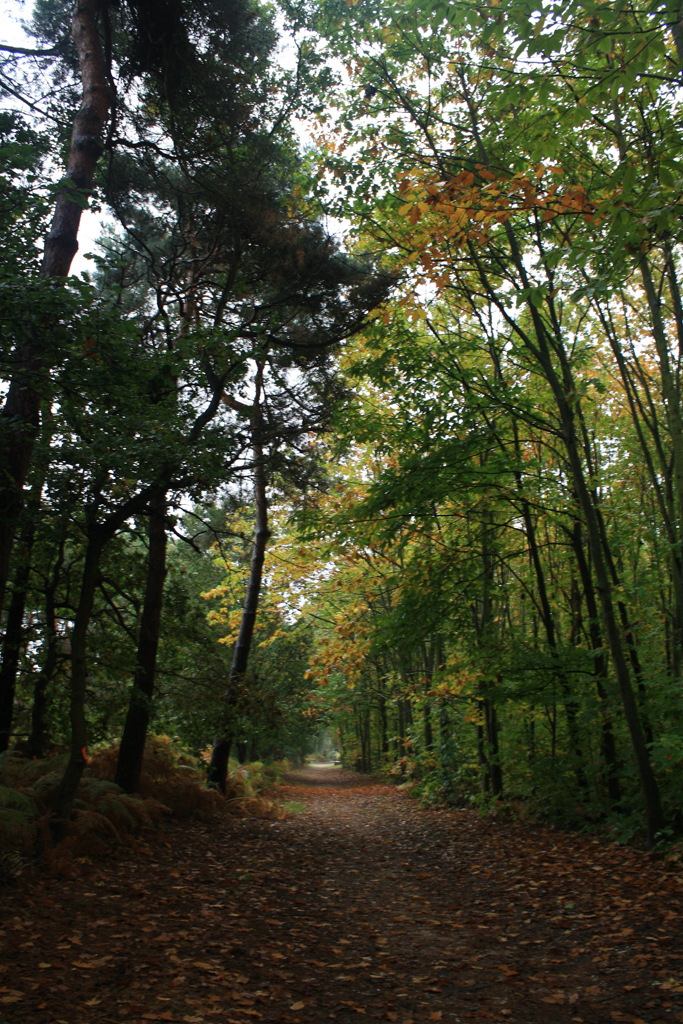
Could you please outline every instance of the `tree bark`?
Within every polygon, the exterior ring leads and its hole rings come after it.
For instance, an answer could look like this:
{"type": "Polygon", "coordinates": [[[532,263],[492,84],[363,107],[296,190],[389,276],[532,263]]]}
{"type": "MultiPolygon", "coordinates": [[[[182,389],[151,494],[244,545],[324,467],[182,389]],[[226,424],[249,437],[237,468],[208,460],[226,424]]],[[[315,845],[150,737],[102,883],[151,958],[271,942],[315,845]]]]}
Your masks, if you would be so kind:
{"type": "MultiPolygon", "coordinates": [[[[78,247],[77,235],[83,206],[73,201],[74,189],[84,197],[92,187],[97,163],[102,150],[101,139],[112,101],[107,81],[108,73],[97,29],[98,0],[77,0],[72,21],[72,35],[78,56],[82,83],[82,98],[73,126],[65,178],[68,183],[58,195],[50,231],[46,237],[41,274],[45,277],[66,277],[78,247]]],[[[37,377],[41,372],[47,347],[45,340],[33,337],[17,345],[14,355],[14,367],[8,395],[0,416],[0,571],[0,611],[3,605],[16,526],[23,504],[23,490],[32,457],[34,442],[40,423],[40,398],[37,377]]]]}
{"type": "MultiPolygon", "coordinates": [[[[480,719],[477,725],[477,742],[479,761],[483,773],[482,790],[485,794],[489,792],[495,797],[501,794],[503,789],[503,778],[498,739],[498,723],[495,705],[490,693],[491,684],[485,667],[479,689],[479,696],[477,703],[480,719]]],[[[489,661],[492,651],[486,647],[492,640],[493,609],[492,602],[494,568],[493,555],[490,543],[490,535],[493,529],[493,524],[491,514],[482,515],[480,549],[482,564],[482,580],[481,613],[477,607],[473,608],[474,621],[478,644],[485,660],[489,661]]]]}
{"type": "Polygon", "coordinates": [[[132,692],[119,750],[117,766],[114,781],[128,794],[136,791],[139,781],[152,702],[166,572],[166,557],[167,537],[165,520],[166,506],[166,492],[160,494],[150,502],[148,562],[146,588],[140,628],[136,668],[132,692]]]}
{"type": "Polygon", "coordinates": [[[485,716],[489,758],[489,769],[491,780],[491,793],[495,798],[503,792],[503,782],[502,767],[500,763],[500,755],[498,737],[499,730],[496,707],[493,701],[488,697],[483,700],[485,716]]]}
{"type": "MultiPolygon", "coordinates": [[[[649,418],[644,415],[642,403],[633,379],[634,375],[625,358],[620,341],[607,318],[600,309],[601,321],[618,365],[632,420],[646,465],[650,482],[668,539],[668,557],[675,600],[673,656],[671,660],[671,669],[676,679],[680,678],[683,647],[683,565],[679,548],[680,519],[676,511],[676,495],[681,496],[674,485],[671,463],[666,454],[655,411],[651,408],[649,418]],[[654,459],[644,430],[648,430],[654,444],[654,459]]],[[[670,252],[668,255],[670,289],[677,311],[680,304],[677,282],[670,252]]],[[[641,713],[644,705],[644,686],[641,673],[634,667],[641,697],[641,713]]],[[[679,342],[683,343],[683,310],[676,315],[679,342]]],[[[626,634],[630,648],[638,658],[632,631],[626,620],[626,634]]],[[[643,720],[648,742],[652,743],[652,729],[648,730],[648,721],[643,720]]],[[[622,602],[619,606],[623,624],[625,615],[622,602]]],[[[616,577],[616,567],[612,567],[613,582],[617,585],[616,577]]],[[[670,431],[672,423],[667,422],[670,431]]]]}
{"type": "Polygon", "coordinates": [[[32,757],[40,758],[44,757],[46,721],[47,689],[56,672],[59,661],[55,598],[63,562],[66,537],[64,533],[60,540],[55,566],[52,575],[45,592],[45,633],[47,650],[45,660],[34,687],[31,723],[31,733],[29,739],[29,752],[32,757]]]}
{"type": "MultiPolygon", "coordinates": [[[[555,674],[559,682],[563,698],[571,749],[575,760],[575,773],[579,788],[585,791],[588,787],[584,765],[584,759],[579,734],[577,719],[577,701],[572,693],[568,678],[561,666],[561,659],[557,641],[555,626],[545,580],[545,575],[541,561],[533,520],[528,502],[523,499],[522,508],[530,556],[534,569],[541,608],[541,614],[548,644],[555,667],[555,674]]],[[[516,473],[518,487],[521,491],[521,475],[516,473]]]]}
{"type": "MultiPolygon", "coordinates": [[[[100,523],[90,522],[87,528],[87,544],[79,600],[71,636],[71,689],[70,704],[71,750],[68,764],[55,794],[52,810],[51,826],[56,837],[63,839],[77,789],[87,758],[86,750],[87,738],[85,707],[87,676],[87,637],[96,591],[99,581],[99,565],[104,548],[128,518],[143,511],[161,488],[165,492],[169,485],[167,477],[163,483],[145,488],[129,499],[100,523]]],[[[90,508],[86,513],[86,517],[92,513],[90,508]]]]}
{"type": "MultiPolygon", "coordinates": [[[[603,623],[610,650],[634,753],[646,811],[648,843],[651,847],[656,841],[656,835],[665,827],[658,785],[652,768],[629,672],[622,636],[615,613],[614,600],[597,513],[586,481],[574,424],[574,417],[569,400],[548,359],[544,358],[546,375],[553,391],[562,422],[563,438],[571,469],[572,478],[585,521],[592,558],[596,589],[600,603],[603,623]]],[[[571,394],[576,391],[572,379],[571,394]]]]}
{"type": "MultiPolygon", "coordinates": [[[[264,364],[259,362],[256,377],[256,391],[252,414],[252,430],[254,459],[254,491],[256,519],[249,577],[237,641],[233,653],[228,685],[224,698],[224,704],[228,713],[235,700],[236,690],[246,674],[255,625],[262,580],[266,546],[271,534],[268,525],[267,484],[262,443],[262,421],[261,398],[264,364]]],[[[217,735],[215,740],[208,772],[208,782],[217,785],[222,792],[226,790],[228,762],[232,737],[217,735]]]]}
{"type": "MultiPolygon", "coordinates": [[[[654,845],[657,835],[665,825],[658,785],[652,768],[629,672],[622,634],[617,621],[614,597],[608,566],[608,553],[605,549],[606,539],[601,530],[598,514],[584,468],[575,420],[575,408],[578,404],[577,391],[559,328],[556,323],[551,299],[549,298],[553,345],[540,311],[530,301],[527,306],[533,326],[536,344],[521,331],[524,343],[540,367],[551,389],[560,420],[570,476],[585,523],[592,560],[595,585],[599,600],[604,631],[611,654],[634,754],[646,813],[648,846],[654,845]],[[553,362],[551,348],[559,362],[559,373],[553,362]]],[[[505,227],[515,268],[524,287],[529,287],[529,279],[511,227],[508,222],[505,227]]]]}
{"type": "MultiPolygon", "coordinates": [[[[585,521],[604,630],[611,654],[635,758],[646,813],[648,846],[653,846],[664,824],[659,788],[651,764],[631,680],[621,632],[616,618],[614,596],[607,564],[606,538],[602,534],[593,494],[587,480],[575,420],[580,407],[578,394],[552,297],[553,280],[548,272],[547,276],[551,291],[546,300],[547,324],[538,308],[528,299],[526,305],[533,331],[529,334],[518,320],[511,322],[504,304],[489,281],[487,272],[478,259],[474,247],[470,246],[470,252],[486,292],[516,333],[542,372],[550,388],[559,416],[570,477],[585,521]]],[[[512,224],[509,220],[504,227],[509,246],[510,258],[522,289],[530,289],[530,280],[512,224]]],[[[488,157],[480,134],[476,109],[469,95],[467,83],[462,72],[460,78],[480,158],[483,163],[488,164],[488,157]]]]}
{"type": "Polygon", "coordinates": [[[20,541],[12,599],[9,608],[2,650],[2,663],[0,667],[0,753],[8,749],[12,729],[17,671],[24,632],[23,627],[27,593],[31,569],[31,558],[35,535],[36,525],[36,515],[32,514],[22,533],[20,541]]]}
{"type": "Polygon", "coordinates": [[[432,751],[434,744],[434,740],[431,711],[433,706],[429,695],[433,685],[433,674],[435,658],[435,648],[433,643],[428,653],[426,647],[423,643],[423,657],[425,668],[425,676],[424,687],[425,693],[423,711],[423,718],[425,749],[428,751],[432,751]]]}
{"type": "Polygon", "coordinates": [[[612,803],[617,804],[622,798],[619,775],[619,761],[609,709],[608,695],[604,683],[607,677],[608,665],[605,655],[598,608],[593,586],[593,582],[583,546],[580,523],[577,522],[572,533],[572,546],[576,556],[589,618],[589,633],[594,654],[594,675],[598,696],[603,708],[601,715],[602,723],[602,736],[601,749],[604,762],[608,794],[612,803]]]}
{"type": "Polygon", "coordinates": [[[71,741],[70,758],[53,800],[51,825],[57,839],[63,838],[77,789],[87,758],[86,750],[87,738],[85,703],[87,676],[87,634],[99,578],[99,568],[102,552],[110,535],[100,527],[91,530],[88,540],[80,594],[71,639],[71,686],[70,709],[71,741]]]}

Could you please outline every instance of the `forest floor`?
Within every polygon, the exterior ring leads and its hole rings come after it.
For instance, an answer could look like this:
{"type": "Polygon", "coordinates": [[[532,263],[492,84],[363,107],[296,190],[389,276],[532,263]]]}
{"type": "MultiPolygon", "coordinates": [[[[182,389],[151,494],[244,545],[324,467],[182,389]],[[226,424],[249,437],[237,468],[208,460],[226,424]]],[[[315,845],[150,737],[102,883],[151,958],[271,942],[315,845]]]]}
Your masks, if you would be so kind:
{"type": "Polygon", "coordinates": [[[107,862],[86,865],[75,879],[29,878],[1,894],[4,926],[0,934],[0,1024],[89,1024],[158,1021],[216,1024],[358,1022],[518,1022],[528,1024],[683,1021],[683,877],[641,853],[547,828],[482,818],[468,810],[425,810],[393,788],[335,767],[308,768],[290,774],[278,796],[300,810],[279,822],[249,818],[169,825],[161,834],[107,862]]]}

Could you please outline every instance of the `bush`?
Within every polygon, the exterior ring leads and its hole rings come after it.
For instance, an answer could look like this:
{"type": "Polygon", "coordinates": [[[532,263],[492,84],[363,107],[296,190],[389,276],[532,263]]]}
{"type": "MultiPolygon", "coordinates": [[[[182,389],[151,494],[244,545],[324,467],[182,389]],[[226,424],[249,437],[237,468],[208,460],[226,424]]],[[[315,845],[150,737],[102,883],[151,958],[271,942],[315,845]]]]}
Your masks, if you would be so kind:
{"type": "MultiPolygon", "coordinates": [[[[206,787],[205,774],[189,752],[174,744],[170,737],[153,735],[147,739],[138,789],[140,797],[164,806],[174,817],[206,819],[225,810],[225,802],[221,794],[206,787]]],[[[92,753],[87,772],[100,780],[113,780],[118,756],[118,745],[111,745],[92,753]]]]}
{"type": "Polygon", "coordinates": [[[136,836],[155,827],[166,816],[206,819],[225,812],[238,816],[253,816],[282,819],[287,812],[275,801],[262,795],[261,790],[275,781],[282,770],[257,764],[230,772],[226,797],[206,786],[204,769],[192,756],[166,736],[150,736],[147,741],[138,791],[135,795],[125,794],[113,781],[118,755],[118,745],[110,745],[95,750],[90,756],[78,789],[66,837],[56,845],[49,825],[50,807],[67,762],[67,755],[32,761],[15,751],[0,755],[0,885],[13,877],[10,868],[3,870],[2,863],[15,864],[14,857],[37,857],[54,873],[68,875],[74,871],[74,863],[107,854],[116,846],[130,844],[136,836]]]}

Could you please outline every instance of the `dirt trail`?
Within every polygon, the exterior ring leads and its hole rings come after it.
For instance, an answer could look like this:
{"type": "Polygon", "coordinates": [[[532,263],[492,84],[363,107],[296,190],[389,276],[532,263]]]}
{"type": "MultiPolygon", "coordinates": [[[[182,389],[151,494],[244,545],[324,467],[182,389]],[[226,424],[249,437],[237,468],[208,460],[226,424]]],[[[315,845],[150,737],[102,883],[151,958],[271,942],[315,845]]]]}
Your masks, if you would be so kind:
{"type": "Polygon", "coordinates": [[[249,1024],[250,1020],[319,1024],[323,1021],[467,1022],[481,1020],[527,1024],[683,1021],[682,877],[640,854],[552,830],[479,819],[470,811],[424,811],[397,791],[338,768],[308,768],[290,775],[280,797],[304,807],[282,823],[247,819],[168,827],[162,836],[107,864],[82,865],[83,875],[72,880],[38,879],[1,895],[6,923],[0,933],[0,1024],[79,1024],[160,1020],[249,1024]]]}

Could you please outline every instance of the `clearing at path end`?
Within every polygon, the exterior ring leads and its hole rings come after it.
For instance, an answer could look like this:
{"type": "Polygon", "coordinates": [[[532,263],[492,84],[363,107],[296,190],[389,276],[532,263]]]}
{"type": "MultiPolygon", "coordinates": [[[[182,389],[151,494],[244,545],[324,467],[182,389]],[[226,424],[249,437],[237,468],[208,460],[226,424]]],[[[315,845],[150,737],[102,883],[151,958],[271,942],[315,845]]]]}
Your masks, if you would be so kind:
{"type": "Polygon", "coordinates": [[[681,877],[641,854],[553,830],[484,820],[469,811],[424,810],[392,788],[338,768],[312,767],[290,774],[281,798],[300,810],[283,822],[246,819],[171,825],[150,848],[142,847],[73,881],[39,880],[3,895],[4,917],[0,958],[0,1024],[92,1024],[149,1020],[241,1024],[252,1021],[320,1024],[324,1021],[467,1022],[480,1020],[526,1024],[683,1021],[683,944],[681,940],[681,877]]]}

